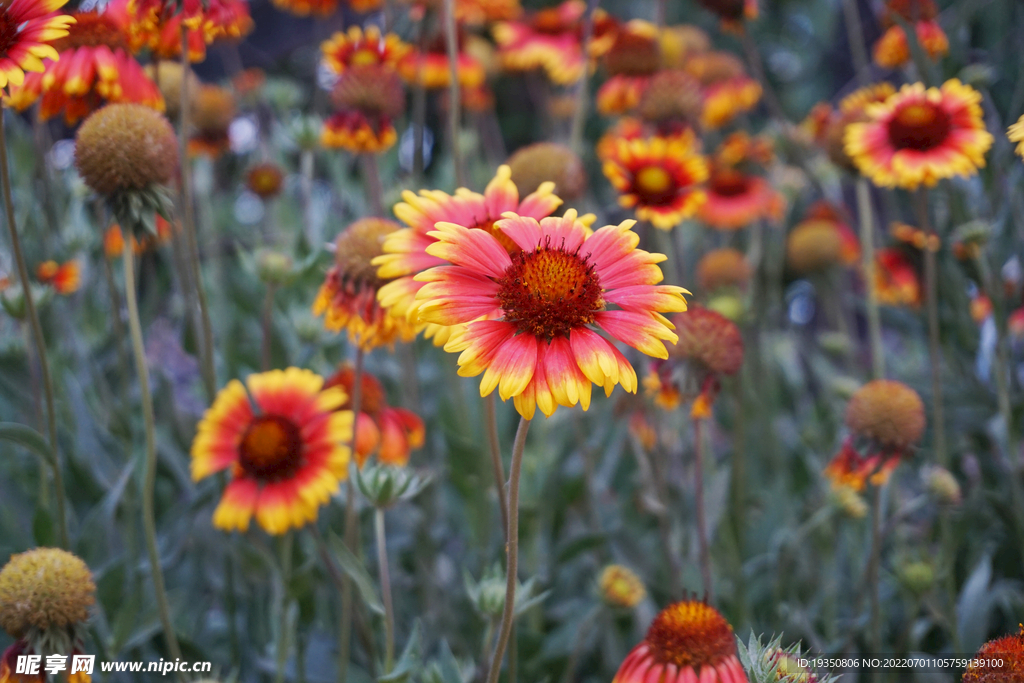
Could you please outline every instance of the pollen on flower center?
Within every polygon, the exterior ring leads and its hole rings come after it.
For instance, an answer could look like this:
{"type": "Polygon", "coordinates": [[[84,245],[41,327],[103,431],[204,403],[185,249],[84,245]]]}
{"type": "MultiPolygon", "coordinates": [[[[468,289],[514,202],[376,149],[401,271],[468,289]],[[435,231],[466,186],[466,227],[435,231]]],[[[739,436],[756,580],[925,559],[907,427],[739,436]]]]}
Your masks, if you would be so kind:
{"type": "Polygon", "coordinates": [[[898,149],[908,149],[924,151],[937,147],[945,141],[952,128],[950,116],[940,107],[929,102],[907,104],[897,112],[889,125],[888,132],[891,144],[898,149]]]}
{"type": "Polygon", "coordinates": [[[302,448],[302,438],[298,427],[291,421],[281,416],[273,415],[266,415],[254,419],[242,437],[240,448],[240,463],[243,469],[255,477],[262,479],[276,480],[290,477],[299,468],[302,448]]]}
{"type": "Polygon", "coordinates": [[[642,168],[636,173],[635,180],[637,190],[649,198],[667,197],[672,184],[672,179],[668,171],[659,166],[647,166],[642,168]]]}
{"type": "Polygon", "coordinates": [[[698,671],[705,665],[715,666],[728,657],[736,654],[736,648],[732,629],[722,615],[710,605],[694,600],[687,600],[672,605],[661,612],[654,620],[645,638],[657,660],[663,663],[672,663],[681,668],[691,667],[698,671]]]}
{"type": "Polygon", "coordinates": [[[512,255],[512,263],[498,282],[500,289],[497,295],[507,321],[515,324],[519,332],[549,338],[568,335],[572,329],[593,323],[595,314],[604,307],[601,288],[594,267],[576,252],[568,252],[545,245],[531,252],[519,251],[512,255]]]}

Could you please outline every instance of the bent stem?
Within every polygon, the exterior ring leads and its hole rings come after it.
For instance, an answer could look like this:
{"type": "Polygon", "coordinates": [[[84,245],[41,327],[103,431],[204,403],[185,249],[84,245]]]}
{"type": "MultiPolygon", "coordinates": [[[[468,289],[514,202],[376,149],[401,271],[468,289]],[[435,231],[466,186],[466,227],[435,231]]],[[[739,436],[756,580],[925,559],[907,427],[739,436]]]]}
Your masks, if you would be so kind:
{"type": "Polygon", "coordinates": [[[518,521],[519,489],[522,459],[527,435],[531,421],[525,418],[521,418],[514,441],[508,485],[508,509],[509,513],[507,539],[507,578],[505,599],[500,630],[488,671],[487,683],[497,683],[501,669],[501,664],[512,629],[514,614],[517,579],[518,547],[518,521]]]}
{"type": "Polygon", "coordinates": [[[455,13],[455,0],[444,0],[444,20],[445,38],[449,69],[449,100],[448,107],[449,121],[449,131],[456,182],[459,187],[466,187],[465,173],[459,139],[461,118],[461,96],[458,69],[458,40],[455,13]]]}
{"type": "MultiPolygon", "coordinates": [[[[339,639],[339,682],[344,683],[347,678],[347,672],[351,649],[351,638],[353,615],[353,588],[351,579],[346,573],[342,581],[342,609],[339,639]]],[[[354,457],[359,414],[361,410],[361,389],[363,369],[363,349],[357,346],[353,376],[353,383],[351,405],[353,416],[352,436],[349,445],[350,458],[354,457]]],[[[358,517],[355,505],[355,487],[350,474],[346,487],[346,499],[344,541],[347,547],[355,551],[358,517]]]]}
{"type": "Polygon", "coordinates": [[[183,24],[181,28],[181,63],[183,74],[180,90],[181,94],[180,110],[179,153],[181,168],[181,206],[182,219],[187,245],[187,257],[191,264],[191,279],[194,284],[197,302],[199,308],[201,328],[199,337],[202,347],[201,364],[203,383],[208,399],[211,403],[216,395],[216,381],[212,329],[205,289],[201,278],[200,259],[195,223],[192,207],[192,198],[190,172],[187,147],[190,105],[187,76],[189,72],[188,43],[188,28],[183,24]]]}
{"type": "Polygon", "coordinates": [[[132,248],[130,239],[125,239],[124,244],[123,258],[127,308],[131,340],[139,382],[145,434],[145,472],[142,493],[142,519],[146,545],[150,563],[156,601],[166,644],[170,658],[181,658],[181,652],[172,624],[158,549],[154,507],[154,499],[157,463],[154,409],[150,391],[149,376],[138,309],[132,248]]]}
{"type": "Polygon", "coordinates": [[[53,457],[51,467],[53,471],[56,503],[56,513],[61,546],[67,549],[70,545],[65,506],[66,499],[57,434],[54,393],[44,336],[32,293],[28,270],[22,251],[15,220],[9,170],[9,165],[4,118],[5,112],[4,108],[0,107],[0,179],[12,252],[16,263],[25,303],[26,312],[39,361],[41,372],[44,398],[46,406],[48,439],[53,457]]]}
{"type": "Polygon", "coordinates": [[[705,596],[708,601],[713,601],[713,591],[708,534],[705,516],[704,485],[703,431],[702,427],[703,419],[694,419],[694,473],[696,520],[697,531],[699,546],[699,560],[705,596]]]}
{"type": "Polygon", "coordinates": [[[375,511],[375,527],[378,558],[379,581],[381,586],[382,600],[385,611],[385,654],[384,671],[385,675],[392,671],[394,658],[394,615],[391,585],[386,544],[385,519],[385,510],[379,507],[375,511]]]}
{"type": "Polygon", "coordinates": [[[885,375],[885,360],[883,351],[879,305],[875,282],[876,260],[874,242],[873,209],[871,203],[870,188],[866,178],[858,177],[856,184],[856,192],[858,208],[859,233],[862,249],[862,267],[866,290],[866,306],[873,379],[882,379],[885,375]]]}
{"type": "Polygon", "coordinates": [[[585,126],[587,110],[588,77],[587,66],[588,59],[586,53],[593,34],[594,15],[600,0],[588,0],[587,12],[584,20],[581,46],[584,53],[584,70],[578,82],[575,94],[575,104],[569,139],[569,146],[577,155],[582,153],[583,130],[585,126]]]}
{"type": "Polygon", "coordinates": [[[487,396],[483,398],[485,413],[485,418],[487,422],[487,433],[492,466],[502,525],[502,532],[507,543],[508,520],[509,522],[507,502],[504,496],[504,475],[497,421],[495,396],[493,392],[487,396]]]}

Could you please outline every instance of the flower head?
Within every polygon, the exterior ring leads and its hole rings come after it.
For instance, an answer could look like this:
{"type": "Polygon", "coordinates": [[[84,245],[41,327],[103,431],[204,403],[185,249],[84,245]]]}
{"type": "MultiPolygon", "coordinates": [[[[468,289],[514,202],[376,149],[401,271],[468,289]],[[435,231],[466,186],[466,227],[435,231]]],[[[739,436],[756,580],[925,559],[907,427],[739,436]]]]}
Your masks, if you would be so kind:
{"type": "Polygon", "coordinates": [[[58,60],[58,51],[49,43],[67,35],[69,27],[76,20],[71,16],[57,13],[56,10],[63,6],[67,0],[28,0],[21,2],[8,2],[0,6],[0,92],[9,86],[19,86],[24,82],[26,72],[42,72],[44,68],[43,59],[58,60]]]}
{"type": "MultiPolygon", "coordinates": [[[[406,55],[398,65],[399,72],[407,83],[420,84],[427,89],[436,89],[445,88],[450,85],[451,71],[448,60],[446,39],[443,34],[438,34],[433,40],[428,42],[424,50],[415,50],[406,55]]],[[[482,86],[486,78],[485,66],[476,55],[466,50],[466,36],[460,32],[457,36],[457,46],[456,71],[459,84],[467,90],[474,90],[482,86]]]]}
{"type": "Polygon", "coordinates": [[[622,565],[608,565],[603,569],[599,578],[599,585],[602,599],[608,604],[617,607],[632,608],[641,602],[646,595],[646,589],[641,579],[632,570],[622,565]]]}
{"type": "Polygon", "coordinates": [[[622,114],[637,106],[650,78],[657,72],[661,65],[660,42],[657,28],[648,22],[634,19],[619,31],[604,57],[604,67],[610,77],[597,92],[597,109],[604,114],[622,114]]]}
{"type": "Polygon", "coordinates": [[[670,605],[656,616],[643,641],[632,650],[623,662],[614,678],[612,683],[642,683],[646,681],[661,681],[665,683],[684,683],[698,680],[702,683],[746,683],[747,677],[739,661],[732,628],[719,612],[706,603],[691,599],[670,605]]]}
{"type": "Polygon", "coordinates": [[[190,155],[204,155],[215,158],[229,148],[228,129],[236,114],[236,105],[233,93],[228,89],[214,85],[204,84],[198,90],[193,101],[192,122],[196,130],[188,145],[190,155]]]}
{"type": "Polygon", "coordinates": [[[847,126],[844,136],[845,149],[860,171],[877,185],[915,189],[921,185],[934,186],[939,179],[972,175],[985,165],[985,154],[993,143],[993,137],[985,128],[980,105],[981,93],[953,78],[940,88],[926,88],[921,82],[905,86],[883,103],[867,106],[868,121],[847,126]]]}
{"type": "Polygon", "coordinates": [[[707,52],[711,46],[711,39],[704,30],[696,26],[687,24],[662,27],[660,34],[660,44],[663,67],[667,69],[681,68],[692,55],[707,52]]]}
{"type": "Polygon", "coordinates": [[[1024,677],[1024,626],[1020,626],[1018,633],[1009,635],[987,642],[980,648],[963,674],[962,683],[1014,683],[1024,677]]]}
{"type": "Polygon", "coordinates": [[[644,120],[656,125],[660,128],[673,127],[692,127],[700,118],[704,104],[704,95],[699,81],[691,74],[681,69],[671,69],[658,72],[648,79],[637,104],[637,113],[644,120]]]}
{"type": "Polygon", "coordinates": [[[711,167],[710,176],[705,189],[707,199],[698,209],[698,216],[703,223],[720,230],[738,230],[760,220],[780,221],[785,208],[785,202],[782,196],[774,190],[765,178],[745,172],[731,165],[726,165],[715,162],[711,167]]]}
{"type": "Polygon", "coordinates": [[[883,305],[918,307],[923,299],[921,281],[917,268],[904,251],[898,248],[885,248],[877,250],[873,284],[879,301],[883,305]]]}
{"type": "Polygon", "coordinates": [[[725,27],[739,29],[744,21],[756,19],[758,15],[758,7],[757,0],[697,0],[701,5],[718,16],[725,27]]]}
{"type": "Polygon", "coordinates": [[[278,165],[271,162],[265,162],[252,166],[246,175],[246,186],[251,192],[264,199],[271,198],[279,194],[282,188],[283,180],[283,174],[281,169],[278,165]]]}
{"type": "MultiPolygon", "coordinates": [[[[871,452],[863,456],[854,446],[851,439],[847,439],[840,450],[827,465],[824,474],[831,483],[832,491],[841,495],[845,492],[858,493],[864,491],[868,483],[877,486],[884,485],[900,462],[900,453],[883,451],[871,452]]],[[[855,517],[863,516],[854,514],[855,517]]]]}
{"type": "Polygon", "coordinates": [[[307,370],[290,368],[250,375],[244,384],[234,379],[219,393],[199,424],[191,450],[191,470],[193,479],[197,481],[229,468],[232,477],[213,516],[214,526],[226,530],[247,530],[252,516],[270,534],[280,534],[316,520],[318,511],[337,490],[339,481],[347,478],[350,453],[344,445],[351,436],[353,414],[336,410],[346,397],[341,387],[323,388],[324,379],[307,370]]]}
{"type": "Polygon", "coordinates": [[[321,44],[321,52],[325,63],[335,74],[341,74],[352,67],[381,65],[395,70],[399,62],[412,51],[412,47],[402,41],[397,35],[390,33],[384,37],[376,26],[370,26],[364,31],[358,26],[351,26],[346,32],[337,32],[321,44]]]}
{"type": "Polygon", "coordinates": [[[853,250],[858,243],[850,230],[841,224],[831,220],[817,219],[808,219],[799,224],[788,234],[786,242],[786,263],[796,273],[802,275],[822,271],[834,266],[855,261],[860,248],[853,250]],[[849,240],[853,241],[852,248],[849,240]]]}
{"type": "Polygon", "coordinates": [[[418,195],[408,191],[402,194],[404,200],[394,207],[394,214],[408,227],[389,234],[383,245],[383,254],[372,261],[378,268],[377,276],[385,280],[395,280],[382,286],[378,296],[381,305],[415,325],[438,345],[446,344],[452,331],[448,325],[438,325],[418,320],[416,294],[424,285],[413,278],[416,274],[428,268],[444,264],[444,259],[430,254],[426,249],[438,239],[431,234],[439,220],[489,232],[509,250],[517,249],[516,244],[495,226],[505,212],[511,211],[525,217],[541,219],[552,214],[563,201],[553,193],[553,182],[542,182],[535,191],[520,199],[520,192],[511,179],[511,169],[507,166],[501,166],[482,194],[461,188],[452,196],[440,191],[421,191],[418,195]]]}
{"type": "Polygon", "coordinates": [[[71,294],[78,290],[81,284],[81,266],[78,261],[73,260],[60,264],[51,260],[41,263],[37,268],[37,278],[42,283],[52,286],[58,294],[67,295],[71,294]]]}
{"type": "Polygon", "coordinates": [[[657,137],[648,139],[618,140],[611,156],[604,161],[603,168],[604,174],[619,193],[619,205],[634,209],[638,219],[648,221],[659,229],[668,230],[694,214],[706,199],[706,194],[700,186],[708,177],[708,166],[706,160],[698,151],[696,137],[690,130],[681,136],[670,138],[657,137]]]}
{"type": "Polygon", "coordinates": [[[545,415],[553,414],[558,405],[589,407],[591,382],[603,387],[609,396],[616,383],[632,393],[636,390],[636,373],[622,354],[594,328],[653,357],[668,357],[662,340],[677,340],[661,313],[686,310],[683,288],[656,284],[664,278],[657,264],[666,257],[636,249],[639,240],[630,221],[589,233],[570,208],[563,217],[540,220],[508,212],[495,225],[514,246],[511,252],[490,232],[441,221],[429,235],[439,241],[427,247],[427,253],[447,260],[453,265],[436,267],[415,277],[425,284],[417,294],[421,319],[440,325],[467,325],[449,339],[446,350],[461,351],[459,373],[464,376],[484,375],[479,389],[484,397],[497,388],[502,399],[513,398],[519,414],[530,420],[538,406],[545,415]]]}
{"type": "MultiPolygon", "coordinates": [[[[911,53],[906,33],[901,25],[890,26],[873,47],[873,59],[879,66],[890,69],[897,68],[911,61],[911,53]]],[[[928,57],[934,60],[947,54],[949,50],[948,38],[942,28],[936,21],[919,21],[913,24],[918,42],[924,50],[928,57]]]]}
{"type": "Polygon", "coordinates": [[[862,387],[854,394],[848,405],[845,418],[846,424],[854,433],[886,447],[905,448],[917,442],[923,434],[925,426],[925,416],[923,403],[917,392],[901,382],[889,380],[873,380],[862,387]]]}
{"type": "Polygon", "coordinates": [[[55,548],[38,548],[13,555],[0,572],[0,626],[15,639],[23,638],[30,630],[68,629],[88,620],[90,607],[95,603],[95,587],[89,567],[74,554],[55,548]]]}
{"type": "Polygon", "coordinates": [[[720,375],[731,375],[737,373],[742,364],[744,348],[741,334],[737,325],[720,314],[698,305],[693,305],[685,312],[672,317],[679,338],[669,350],[670,357],[693,361],[704,367],[708,371],[720,375]]]}
{"type": "Polygon", "coordinates": [[[582,196],[587,187],[587,176],[581,160],[571,149],[564,145],[548,142],[540,142],[519,149],[509,159],[507,163],[510,169],[512,183],[524,194],[533,192],[546,182],[554,183],[554,190],[564,201],[574,201],[582,196]]]}
{"type": "Polygon", "coordinates": [[[404,90],[400,79],[396,72],[382,65],[351,66],[340,77],[332,93],[332,100],[339,111],[325,122],[321,135],[321,141],[327,147],[343,148],[356,153],[375,153],[383,151],[392,146],[398,137],[392,121],[404,110],[404,90]]]}
{"type": "Polygon", "coordinates": [[[335,242],[335,265],[330,269],[313,305],[314,315],[325,315],[324,323],[327,329],[334,331],[346,330],[350,340],[365,349],[370,349],[383,345],[392,345],[396,341],[410,341],[417,331],[404,317],[394,315],[377,302],[378,293],[390,278],[382,278],[372,262],[383,253],[383,244],[400,226],[395,222],[378,218],[363,218],[352,224],[338,236],[335,242]]]}
{"type": "Polygon", "coordinates": [[[711,292],[718,289],[731,288],[744,289],[750,280],[751,269],[745,255],[741,252],[732,248],[721,248],[709,252],[702,257],[697,265],[697,279],[700,289],[706,292],[711,292]]]}
{"type": "Polygon", "coordinates": [[[147,107],[137,104],[111,104],[98,110],[90,116],[80,128],[76,136],[76,166],[86,184],[98,194],[109,195],[128,190],[141,190],[153,184],[167,184],[172,178],[178,165],[177,143],[173,128],[163,115],[147,107]]]}

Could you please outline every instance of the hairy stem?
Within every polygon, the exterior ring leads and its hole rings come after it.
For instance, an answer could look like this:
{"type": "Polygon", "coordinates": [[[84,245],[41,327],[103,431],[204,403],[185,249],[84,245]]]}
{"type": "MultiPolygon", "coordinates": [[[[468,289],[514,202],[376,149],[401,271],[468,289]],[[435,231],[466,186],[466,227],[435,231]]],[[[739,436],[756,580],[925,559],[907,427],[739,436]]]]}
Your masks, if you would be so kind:
{"type": "Polygon", "coordinates": [[[32,293],[28,270],[21,247],[14,212],[5,129],[5,111],[0,107],[0,179],[12,252],[15,261],[24,298],[26,313],[39,362],[42,379],[42,386],[47,416],[46,420],[49,444],[53,455],[52,466],[54,479],[57,525],[61,546],[67,549],[70,545],[65,505],[66,499],[57,433],[54,392],[45,340],[32,293]]]}
{"type": "Polygon", "coordinates": [[[507,540],[507,572],[506,594],[498,640],[495,647],[488,672],[488,683],[497,683],[501,669],[501,664],[512,629],[512,623],[514,619],[515,597],[517,581],[518,547],[518,521],[519,489],[522,459],[527,435],[531,421],[522,417],[514,441],[508,486],[508,508],[509,514],[507,540]]]}

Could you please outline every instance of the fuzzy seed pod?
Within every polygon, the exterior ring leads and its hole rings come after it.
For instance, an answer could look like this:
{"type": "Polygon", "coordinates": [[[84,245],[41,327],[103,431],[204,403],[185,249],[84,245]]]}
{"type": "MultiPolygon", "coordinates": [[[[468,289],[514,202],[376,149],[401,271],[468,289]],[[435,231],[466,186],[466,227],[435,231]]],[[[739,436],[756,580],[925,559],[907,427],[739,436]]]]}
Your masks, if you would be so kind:
{"type": "Polygon", "coordinates": [[[85,622],[89,616],[89,609],[95,602],[95,587],[90,570],[80,558],[64,550],[53,548],[38,548],[12,556],[0,572],[0,626],[15,639],[24,637],[32,627],[43,631],[53,628],[66,629],[85,622]]]}

